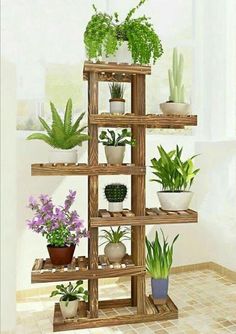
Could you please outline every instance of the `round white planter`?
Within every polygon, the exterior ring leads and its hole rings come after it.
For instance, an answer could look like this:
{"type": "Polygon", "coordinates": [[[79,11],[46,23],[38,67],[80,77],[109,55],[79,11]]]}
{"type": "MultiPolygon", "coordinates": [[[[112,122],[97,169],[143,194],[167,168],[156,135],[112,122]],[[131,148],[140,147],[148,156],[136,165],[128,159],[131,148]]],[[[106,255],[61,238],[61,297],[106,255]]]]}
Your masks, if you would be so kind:
{"type": "Polygon", "coordinates": [[[121,115],[119,114],[124,114],[125,112],[125,100],[123,99],[111,99],[109,100],[110,104],[110,113],[112,114],[121,115]]]}
{"type": "Polygon", "coordinates": [[[107,57],[104,55],[103,54],[102,61],[109,62],[125,63],[132,64],[133,62],[132,58],[131,53],[128,48],[128,44],[127,42],[123,42],[118,48],[118,49],[115,54],[107,57]]]}
{"type": "Polygon", "coordinates": [[[193,193],[189,191],[177,192],[166,192],[162,191],[164,192],[157,192],[161,207],[163,210],[174,211],[183,210],[187,210],[191,201],[193,194],[193,193]]]}
{"type": "Polygon", "coordinates": [[[168,103],[162,103],[160,104],[160,108],[163,114],[166,115],[182,115],[180,116],[189,115],[191,112],[191,105],[186,103],[176,103],[170,102],[168,103]]]}
{"type": "Polygon", "coordinates": [[[58,149],[54,149],[50,151],[49,156],[49,163],[77,163],[77,151],[76,149],[66,150],[58,149]]]}
{"type": "Polygon", "coordinates": [[[109,146],[105,145],[105,152],[108,164],[122,164],[123,162],[125,151],[125,146],[109,146]]]}
{"type": "Polygon", "coordinates": [[[108,202],[108,211],[113,212],[121,212],[123,209],[123,202],[108,202]]]}
{"type": "Polygon", "coordinates": [[[65,318],[73,318],[77,316],[78,314],[78,306],[79,300],[77,299],[78,300],[69,301],[66,307],[66,301],[60,301],[60,308],[64,319],[65,318]]]}
{"type": "Polygon", "coordinates": [[[122,260],[126,253],[126,246],[121,242],[117,243],[109,243],[105,246],[104,251],[105,254],[108,258],[111,263],[121,263],[122,260]]]}

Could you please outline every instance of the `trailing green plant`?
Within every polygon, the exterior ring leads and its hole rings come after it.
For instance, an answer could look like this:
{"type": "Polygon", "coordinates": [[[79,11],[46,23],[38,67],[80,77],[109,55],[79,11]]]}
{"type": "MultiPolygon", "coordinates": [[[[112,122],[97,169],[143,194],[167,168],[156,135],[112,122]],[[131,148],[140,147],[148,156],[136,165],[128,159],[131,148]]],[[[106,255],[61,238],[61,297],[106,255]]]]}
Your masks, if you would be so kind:
{"type": "Polygon", "coordinates": [[[150,180],[160,183],[163,191],[177,192],[184,191],[188,190],[191,186],[195,177],[200,169],[195,169],[192,160],[198,155],[195,155],[188,159],[183,162],[181,158],[183,148],[180,149],[177,144],[175,149],[169,152],[165,151],[162,146],[157,146],[160,155],[159,159],[154,158],[151,160],[152,166],[150,167],[156,170],[152,173],[158,178],[150,180]]]}
{"type": "Polygon", "coordinates": [[[119,243],[125,240],[130,240],[130,229],[126,227],[122,229],[120,225],[115,231],[112,227],[110,227],[110,231],[103,229],[102,232],[103,233],[100,237],[106,240],[104,242],[100,244],[100,246],[104,244],[111,243],[119,243]]]}
{"type": "Polygon", "coordinates": [[[127,189],[126,185],[117,183],[113,183],[105,186],[104,192],[107,200],[110,202],[123,202],[127,195],[127,189]]]}
{"type": "Polygon", "coordinates": [[[116,83],[114,82],[111,84],[109,84],[109,88],[111,97],[111,99],[123,99],[124,95],[124,85],[120,83],[116,83]]]}
{"type": "Polygon", "coordinates": [[[135,146],[136,142],[136,141],[132,136],[131,132],[127,129],[121,129],[123,130],[119,133],[117,133],[113,130],[106,129],[108,131],[102,130],[99,136],[99,142],[107,146],[124,146],[127,144],[132,145],[130,146],[135,146]]]}
{"type": "Polygon", "coordinates": [[[70,149],[76,147],[77,145],[81,146],[83,141],[89,140],[89,136],[82,132],[88,127],[86,126],[79,128],[81,121],[85,114],[86,113],[81,113],[77,120],[72,125],[72,100],[68,99],[66,106],[64,117],[64,122],[61,118],[53,103],[51,101],[50,103],[52,118],[52,123],[51,128],[43,118],[39,117],[40,121],[47,133],[48,134],[38,133],[34,133],[27,137],[28,140],[37,139],[42,140],[54,148],[63,149],[70,149]]]}
{"type": "Polygon", "coordinates": [[[82,280],[78,280],[74,286],[73,285],[70,281],[66,287],[64,284],[56,285],[56,290],[52,291],[50,297],[53,297],[57,295],[60,295],[60,301],[64,301],[66,302],[66,306],[68,305],[69,301],[78,300],[88,301],[88,291],[83,288],[83,282],[82,280]]]}
{"type": "Polygon", "coordinates": [[[169,275],[172,263],[173,253],[173,245],[178,238],[180,234],[176,235],[171,244],[168,243],[167,239],[164,235],[163,231],[161,230],[163,240],[162,245],[159,239],[157,230],[156,232],[154,241],[149,241],[146,236],[146,246],[147,250],[146,263],[146,268],[152,278],[157,279],[167,279],[169,275]]]}
{"type": "Polygon", "coordinates": [[[170,91],[169,102],[181,103],[185,103],[185,89],[184,84],[182,84],[183,71],[184,65],[184,58],[182,54],[178,54],[178,52],[177,48],[173,48],[173,52],[172,69],[168,69],[169,87],[170,91]]]}
{"type": "Polygon", "coordinates": [[[128,13],[124,21],[120,22],[117,11],[113,15],[109,15],[106,13],[98,12],[95,6],[93,4],[93,8],[95,12],[88,23],[84,35],[84,41],[89,59],[97,59],[104,54],[107,56],[115,54],[118,48],[124,41],[128,41],[128,47],[132,55],[134,63],[149,64],[151,59],[155,62],[163,53],[161,42],[152,25],[149,18],[144,15],[135,19],[133,16],[140,6],[144,4],[146,0],[141,0],[136,7],[132,8],[128,13]]]}

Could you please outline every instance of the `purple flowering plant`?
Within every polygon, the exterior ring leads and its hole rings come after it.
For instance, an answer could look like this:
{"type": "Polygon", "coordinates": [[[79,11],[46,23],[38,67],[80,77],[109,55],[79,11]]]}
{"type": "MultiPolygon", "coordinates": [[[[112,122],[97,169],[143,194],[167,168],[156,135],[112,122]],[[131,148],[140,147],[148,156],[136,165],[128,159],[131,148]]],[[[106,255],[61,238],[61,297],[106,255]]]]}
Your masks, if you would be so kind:
{"type": "Polygon", "coordinates": [[[28,208],[29,207],[34,213],[33,219],[27,220],[28,227],[35,232],[40,233],[47,239],[48,245],[56,247],[60,247],[69,246],[73,244],[77,244],[80,242],[80,238],[89,236],[88,232],[83,225],[83,221],[75,210],[69,210],[74,202],[76,195],[76,191],[69,190],[69,193],[66,198],[63,206],[55,206],[52,201],[52,198],[47,195],[40,195],[38,200],[31,196],[30,195],[28,208]]]}

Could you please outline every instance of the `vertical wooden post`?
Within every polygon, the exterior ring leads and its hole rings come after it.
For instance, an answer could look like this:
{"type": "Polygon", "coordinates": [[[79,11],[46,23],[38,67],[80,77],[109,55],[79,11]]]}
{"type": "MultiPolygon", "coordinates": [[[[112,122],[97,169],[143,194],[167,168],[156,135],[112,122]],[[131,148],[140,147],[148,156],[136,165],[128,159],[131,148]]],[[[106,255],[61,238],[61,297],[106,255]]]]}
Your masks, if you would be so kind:
{"type": "MultiPolygon", "coordinates": [[[[89,269],[98,269],[98,228],[90,228],[90,217],[96,217],[98,213],[98,175],[95,176],[88,176],[88,227],[90,232],[90,236],[88,248],[89,269]]],[[[98,114],[98,78],[96,72],[89,72],[88,79],[88,114],[98,114]]],[[[92,125],[88,124],[88,133],[91,137],[88,143],[88,165],[98,165],[98,130],[96,125],[92,125]]],[[[94,318],[98,317],[98,279],[88,280],[89,298],[89,305],[90,317],[94,318]]]]}
{"type": "MultiPolygon", "coordinates": [[[[136,115],[145,115],[145,75],[140,74],[133,76],[131,87],[131,102],[132,112],[136,115]]],[[[131,198],[132,210],[137,216],[145,216],[145,175],[132,175],[131,189],[132,193],[131,198]]],[[[136,226],[131,228],[131,251],[134,263],[137,265],[145,265],[145,226],[136,226]]],[[[131,278],[131,294],[133,307],[137,305],[137,313],[142,314],[146,313],[145,300],[146,300],[145,283],[145,275],[140,275],[131,278]]],[[[136,141],[136,146],[132,150],[132,154],[131,159],[133,164],[140,166],[145,166],[145,126],[132,126],[132,133],[136,141]]]]}

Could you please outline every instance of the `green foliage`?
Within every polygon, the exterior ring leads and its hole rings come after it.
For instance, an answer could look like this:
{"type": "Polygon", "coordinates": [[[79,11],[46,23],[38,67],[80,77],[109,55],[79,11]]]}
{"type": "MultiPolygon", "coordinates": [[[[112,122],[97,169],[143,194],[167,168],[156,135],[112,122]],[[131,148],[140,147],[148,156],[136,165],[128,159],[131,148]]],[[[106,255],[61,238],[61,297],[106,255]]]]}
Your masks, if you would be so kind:
{"type": "Polygon", "coordinates": [[[105,13],[98,12],[95,6],[93,5],[95,12],[88,23],[84,35],[84,41],[89,59],[98,59],[104,52],[106,56],[114,55],[118,48],[124,41],[128,41],[128,47],[132,55],[133,61],[136,63],[145,64],[149,64],[151,59],[153,59],[153,64],[162,55],[163,51],[160,39],[154,30],[153,26],[145,15],[138,18],[133,18],[134,14],[139,7],[144,4],[146,0],[141,0],[136,7],[132,8],[128,13],[124,21],[125,22],[120,22],[118,13],[114,13],[112,16],[105,13]]]}
{"type": "Polygon", "coordinates": [[[170,68],[168,71],[169,82],[170,94],[169,100],[172,102],[181,103],[185,103],[185,89],[183,84],[182,83],[183,72],[184,64],[184,59],[182,54],[178,55],[178,51],[176,47],[173,50],[173,56],[172,71],[170,68]]]}
{"type": "Polygon", "coordinates": [[[162,245],[159,240],[158,232],[156,231],[155,237],[154,241],[150,242],[146,236],[146,245],[147,251],[146,264],[146,268],[152,278],[157,279],[164,279],[168,278],[172,263],[173,251],[173,246],[179,235],[180,234],[176,235],[171,245],[167,242],[167,237],[166,239],[162,230],[161,230],[163,241],[162,245]]]}
{"type": "Polygon", "coordinates": [[[70,149],[77,146],[77,145],[81,146],[83,141],[87,141],[89,138],[89,136],[82,132],[88,127],[86,126],[79,128],[80,122],[84,116],[85,113],[82,113],[78,118],[74,124],[72,124],[72,101],[70,98],[67,102],[66,108],[64,116],[64,120],[63,122],[53,103],[51,101],[50,103],[52,118],[52,123],[51,128],[42,117],[38,117],[44,129],[46,130],[47,134],[35,133],[27,137],[28,140],[37,139],[42,140],[52,147],[60,149],[70,149]]]}
{"type": "Polygon", "coordinates": [[[72,301],[77,299],[87,301],[88,299],[88,291],[86,290],[82,287],[84,281],[80,280],[79,281],[78,280],[74,286],[73,286],[71,282],[66,286],[62,285],[64,284],[56,285],[56,288],[57,290],[52,291],[50,297],[53,297],[57,295],[60,295],[60,301],[64,301],[68,302],[66,304],[67,307],[69,301],[72,301]]]}
{"type": "Polygon", "coordinates": [[[107,184],[104,190],[105,195],[107,200],[110,202],[123,202],[127,195],[127,189],[126,185],[117,183],[107,184]]]}
{"type": "Polygon", "coordinates": [[[157,147],[160,155],[160,159],[153,158],[151,161],[152,165],[151,167],[156,171],[152,173],[158,178],[150,180],[160,183],[162,185],[163,191],[172,191],[170,192],[179,191],[183,191],[188,190],[191,186],[196,175],[200,169],[194,169],[194,165],[192,160],[197,156],[195,155],[185,161],[182,161],[181,158],[183,148],[179,149],[178,144],[175,150],[168,152],[165,151],[161,145],[157,147]]]}
{"type": "Polygon", "coordinates": [[[136,141],[132,137],[132,136],[131,132],[127,129],[122,129],[121,133],[115,133],[115,131],[107,129],[107,131],[103,130],[103,132],[102,130],[99,136],[99,142],[102,143],[104,144],[102,145],[113,146],[124,146],[127,144],[132,145],[130,146],[135,146],[136,141]]]}
{"type": "Polygon", "coordinates": [[[109,84],[109,88],[111,97],[113,99],[123,99],[124,95],[124,85],[122,84],[113,82],[112,84],[109,84]]]}
{"type": "Polygon", "coordinates": [[[130,240],[130,229],[128,228],[127,227],[122,229],[120,225],[117,229],[118,230],[114,230],[111,226],[110,229],[110,231],[104,230],[102,230],[103,233],[104,234],[99,237],[106,239],[100,246],[104,244],[111,243],[119,243],[125,240],[130,240]]]}

